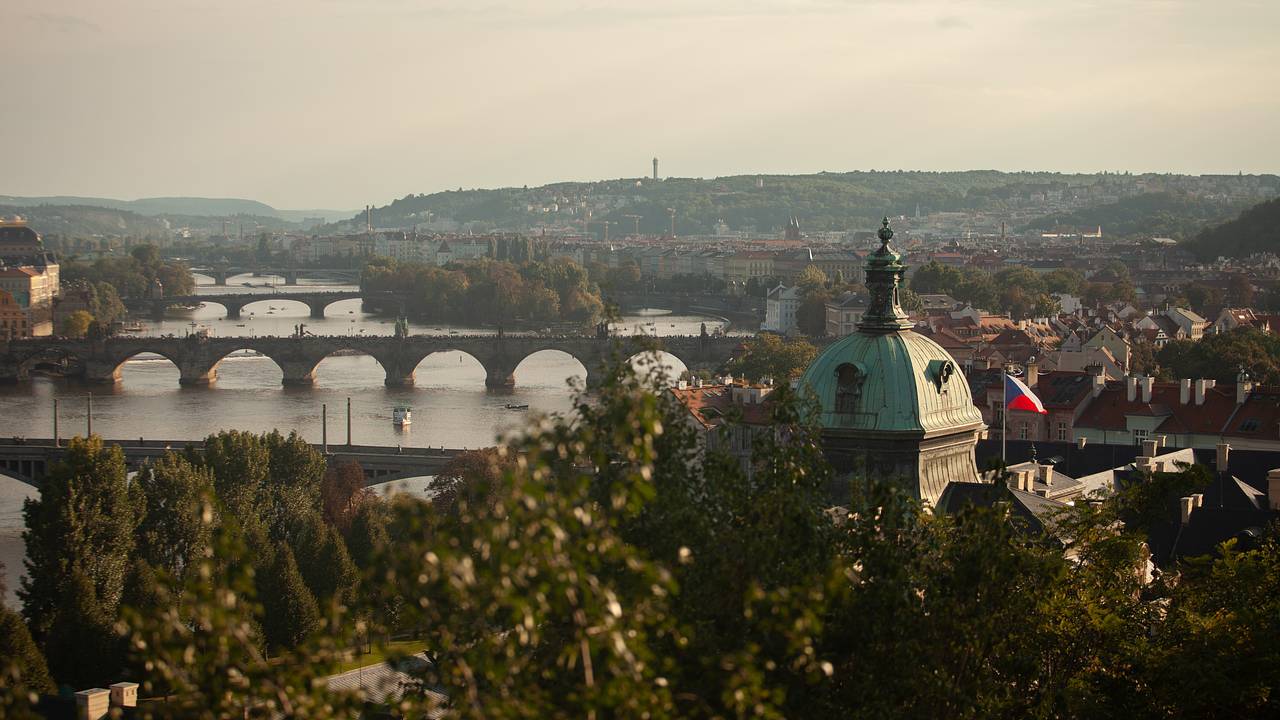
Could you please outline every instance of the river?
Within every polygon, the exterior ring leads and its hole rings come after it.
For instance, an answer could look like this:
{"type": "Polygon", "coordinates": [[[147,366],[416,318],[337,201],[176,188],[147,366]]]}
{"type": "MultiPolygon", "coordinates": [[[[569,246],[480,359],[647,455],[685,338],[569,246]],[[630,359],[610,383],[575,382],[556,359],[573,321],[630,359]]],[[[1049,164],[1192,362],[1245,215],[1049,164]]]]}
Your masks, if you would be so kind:
{"type": "MultiPolygon", "coordinates": [[[[313,388],[283,388],[280,369],[269,358],[230,356],[219,365],[217,382],[209,387],[180,387],[178,369],[165,358],[141,356],[125,364],[122,382],[113,387],[38,377],[18,385],[0,386],[0,436],[51,437],[54,400],[59,400],[60,435],[67,437],[86,432],[87,395],[92,392],[93,432],[108,438],[198,439],[223,429],[297,431],[311,442],[321,442],[323,414],[327,414],[329,443],[346,442],[346,405],[351,402],[352,443],[469,448],[493,445],[496,438],[524,426],[532,416],[565,413],[573,407],[569,379],[583,376],[583,366],[566,354],[548,350],[530,356],[516,368],[514,389],[486,390],[484,370],[473,357],[456,351],[431,354],[418,366],[414,388],[386,388],[384,372],[372,357],[361,355],[328,357],[318,367],[313,388]],[[391,424],[391,409],[398,404],[413,407],[413,424],[402,430],[391,424]],[[528,405],[528,411],[507,410],[508,405],[528,405]]],[[[211,304],[192,310],[173,311],[162,321],[142,321],[144,335],[182,334],[203,328],[218,336],[290,335],[298,322],[317,335],[393,335],[394,321],[362,312],[358,298],[330,304],[324,319],[310,319],[308,306],[297,301],[265,300],[244,307],[241,320],[225,320],[223,307],[211,304]]],[[[0,558],[6,566],[8,601],[13,605],[23,557],[21,503],[34,492],[22,483],[0,475],[0,558]]],[[[695,335],[705,322],[708,333],[724,329],[726,323],[715,318],[650,311],[623,317],[616,329],[662,335],[695,335]]],[[[286,289],[283,279],[236,276],[218,288],[209,277],[196,276],[200,294],[274,292],[263,284],[277,283],[276,291],[349,291],[357,288],[305,281],[286,289]]],[[[493,330],[410,322],[411,334],[479,334],[493,330]]],[[[675,373],[684,369],[676,359],[664,355],[664,365],[675,373]]],[[[410,491],[421,491],[426,483],[409,481],[410,491]]]]}

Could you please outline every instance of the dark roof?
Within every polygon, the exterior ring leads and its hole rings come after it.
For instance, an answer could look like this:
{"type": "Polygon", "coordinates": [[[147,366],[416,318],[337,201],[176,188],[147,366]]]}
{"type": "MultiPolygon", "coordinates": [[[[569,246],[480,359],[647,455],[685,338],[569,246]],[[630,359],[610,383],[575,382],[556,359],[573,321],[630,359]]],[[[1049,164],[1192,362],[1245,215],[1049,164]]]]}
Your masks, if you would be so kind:
{"type": "Polygon", "coordinates": [[[1075,408],[1091,394],[1093,382],[1090,373],[1082,371],[1055,371],[1040,374],[1033,390],[1047,408],[1075,408]]]}

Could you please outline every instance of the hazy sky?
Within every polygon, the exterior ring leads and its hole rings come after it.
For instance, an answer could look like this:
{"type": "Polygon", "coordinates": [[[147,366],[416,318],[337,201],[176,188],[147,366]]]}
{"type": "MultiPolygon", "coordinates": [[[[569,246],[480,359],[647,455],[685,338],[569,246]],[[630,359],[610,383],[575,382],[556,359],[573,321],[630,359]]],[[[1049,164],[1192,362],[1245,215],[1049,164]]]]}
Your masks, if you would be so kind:
{"type": "Polygon", "coordinates": [[[119,197],[186,195],[253,198],[284,208],[355,208],[416,192],[648,175],[652,155],[660,156],[662,175],[692,176],[878,168],[1109,170],[1192,172],[1280,172],[1280,0],[898,0],[529,0],[2,0],[0,59],[0,194],[71,194],[119,197]]]}

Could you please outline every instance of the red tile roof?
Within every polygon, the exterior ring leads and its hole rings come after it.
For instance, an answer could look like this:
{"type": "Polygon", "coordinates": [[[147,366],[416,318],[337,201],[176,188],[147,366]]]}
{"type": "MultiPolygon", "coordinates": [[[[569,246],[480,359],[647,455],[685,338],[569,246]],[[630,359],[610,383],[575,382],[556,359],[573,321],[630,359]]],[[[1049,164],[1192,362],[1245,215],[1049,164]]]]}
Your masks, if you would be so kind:
{"type": "Polygon", "coordinates": [[[695,419],[705,427],[713,427],[724,423],[726,414],[740,413],[743,422],[749,425],[766,425],[771,423],[771,402],[766,394],[761,403],[733,402],[732,389],[750,389],[750,386],[706,385],[702,387],[671,388],[670,391],[677,400],[687,408],[695,419]]]}
{"type": "Polygon", "coordinates": [[[1143,403],[1140,386],[1134,401],[1128,401],[1125,382],[1109,382],[1098,398],[1094,399],[1076,422],[1077,427],[1106,430],[1127,430],[1126,415],[1164,417],[1164,421],[1157,427],[1156,432],[1208,434],[1219,434],[1236,409],[1235,386],[1221,384],[1206,390],[1204,404],[1195,405],[1193,389],[1191,401],[1182,405],[1180,384],[1176,382],[1154,382],[1151,402],[1143,403]]]}

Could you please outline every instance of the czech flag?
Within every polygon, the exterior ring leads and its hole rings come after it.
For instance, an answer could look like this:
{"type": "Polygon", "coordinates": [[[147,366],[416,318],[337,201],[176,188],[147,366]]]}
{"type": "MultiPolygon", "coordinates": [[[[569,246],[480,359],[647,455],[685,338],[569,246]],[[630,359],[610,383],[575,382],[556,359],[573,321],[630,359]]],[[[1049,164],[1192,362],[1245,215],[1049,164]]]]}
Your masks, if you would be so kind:
{"type": "Polygon", "coordinates": [[[1047,415],[1047,411],[1038,397],[1022,382],[1016,378],[1005,374],[1005,385],[1006,407],[1009,410],[1016,410],[1034,412],[1047,415]]]}

